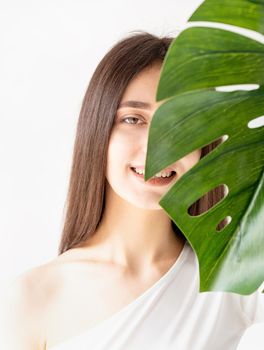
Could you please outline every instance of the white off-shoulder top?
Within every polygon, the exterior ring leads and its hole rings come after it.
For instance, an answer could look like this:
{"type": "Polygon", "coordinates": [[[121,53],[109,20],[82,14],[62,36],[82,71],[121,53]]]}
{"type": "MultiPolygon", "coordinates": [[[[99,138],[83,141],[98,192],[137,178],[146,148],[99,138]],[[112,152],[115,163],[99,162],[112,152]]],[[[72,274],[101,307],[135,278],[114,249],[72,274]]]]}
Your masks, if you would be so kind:
{"type": "Polygon", "coordinates": [[[109,318],[90,328],[78,335],[65,340],[56,346],[49,347],[48,350],[173,350],[235,350],[242,336],[248,327],[257,322],[264,322],[264,302],[263,285],[255,292],[250,295],[244,296],[235,293],[223,292],[207,292],[199,293],[199,281],[198,260],[190,244],[187,240],[182,251],[174,264],[156,283],[133,301],[109,318]]]}

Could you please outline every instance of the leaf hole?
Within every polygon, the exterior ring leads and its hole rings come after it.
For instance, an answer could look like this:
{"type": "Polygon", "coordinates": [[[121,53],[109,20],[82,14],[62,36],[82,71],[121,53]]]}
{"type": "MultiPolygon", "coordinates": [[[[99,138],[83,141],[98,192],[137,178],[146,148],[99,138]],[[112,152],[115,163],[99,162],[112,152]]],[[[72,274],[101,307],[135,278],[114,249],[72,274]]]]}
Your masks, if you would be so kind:
{"type": "Polygon", "coordinates": [[[252,129],[262,127],[264,126],[264,116],[259,116],[261,117],[258,117],[250,121],[247,125],[248,127],[252,129]]]}
{"type": "Polygon", "coordinates": [[[202,150],[200,159],[204,157],[216,149],[222,144],[229,138],[229,136],[225,134],[218,138],[213,141],[211,141],[206,145],[202,147],[202,150]]]}
{"type": "Polygon", "coordinates": [[[216,227],[216,231],[220,232],[221,231],[232,221],[232,217],[230,216],[225,217],[223,220],[220,221],[216,227]]]}
{"type": "Polygon", "coordinates": [[[229,92],[240,90],[251,91],[251,90],[255,90],[259,88],[259,85],[257,84],[241,84],[239,85],[233,85],[219,86],[215,88],[216,91],[229,92]]]}
{"type": "Polygon", "coordinates": [[[188,214],[191,216],[197,216],[205,214],[207,212],[224,200],[224,199],[228,194],[229,190],[227,185],[225,184],[220,184],[206,193],[198,199],[191,205],[188,208],[188,214]]]}

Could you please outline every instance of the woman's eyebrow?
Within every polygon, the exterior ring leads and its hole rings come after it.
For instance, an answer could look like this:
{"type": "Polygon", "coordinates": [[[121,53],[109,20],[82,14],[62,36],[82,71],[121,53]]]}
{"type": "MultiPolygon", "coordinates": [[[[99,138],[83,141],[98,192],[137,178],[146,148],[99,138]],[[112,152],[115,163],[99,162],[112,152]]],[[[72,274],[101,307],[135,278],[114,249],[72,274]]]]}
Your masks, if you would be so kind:
{"type": "Polygon", "coordinates": [[[147,103],[147,102],[131,100],[127,100],[129,101],[125,101],[119,104],[121,105],[118,106],[118,110],[119,109],[123,107],[132,107],[137,108],[146,109],[150,110],[151,108],[151,104],[147,103]]]}

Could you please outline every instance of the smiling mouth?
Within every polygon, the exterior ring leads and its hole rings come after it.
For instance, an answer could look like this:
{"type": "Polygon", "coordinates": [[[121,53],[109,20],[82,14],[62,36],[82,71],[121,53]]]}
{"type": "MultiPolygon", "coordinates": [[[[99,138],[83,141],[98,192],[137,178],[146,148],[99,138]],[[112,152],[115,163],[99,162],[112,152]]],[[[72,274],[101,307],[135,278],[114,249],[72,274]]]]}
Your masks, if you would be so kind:
{"type": "MultiPolygon", "coordinates": [[[[152,179],[155,178],[167,178],[174,177],[172,176],[176,174],[176,171],[172,170],[171,172],[170,170],[171,174],[170,176],[162,177],[163,176],[159,177],[155,177],[157,176],[152,177],[152,179]]],[[[131,168],[135,173],[144,177],[144,174],[140,174],[136,172],[136,168],[132,167],[131,168]]]]}
{"type": "Polygon", "coordinates": [[[146,181],[144,179],[144,175],[142,174],[137,173],[135,170],[136,169],[132,167],[130,168],[138,179],[142,182],[147,185],[153,185],[160,186],[168,184],[176,177],[177,173],[174,171],[172,171],[170,176],[168,177],[157,177],[155,176],[150,179],[146,181]]]}

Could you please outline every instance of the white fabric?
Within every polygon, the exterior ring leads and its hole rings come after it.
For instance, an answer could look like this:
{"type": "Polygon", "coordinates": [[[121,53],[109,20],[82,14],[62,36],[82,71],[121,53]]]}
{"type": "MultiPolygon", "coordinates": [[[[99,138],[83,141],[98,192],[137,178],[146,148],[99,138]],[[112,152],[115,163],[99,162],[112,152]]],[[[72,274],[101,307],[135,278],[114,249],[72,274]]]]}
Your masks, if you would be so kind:
{"type": "Polygon", "coordinates": [[[82,333],[47,349],[54,350],[139,350],[145,349],[158,350],[188,350],[192,349],[199,350],[232,350],[236,349],[241,337],[249,326],[258,322],[264,322],[264,294],[260,292],[263,288],[245,297],[236,293],[218,292],[207,292],[199,293],[199,281],[198,260],[188,241],[186,241],[184,248],[174,265],[151,287],[140,296],[109,318],[82,333]]]}

